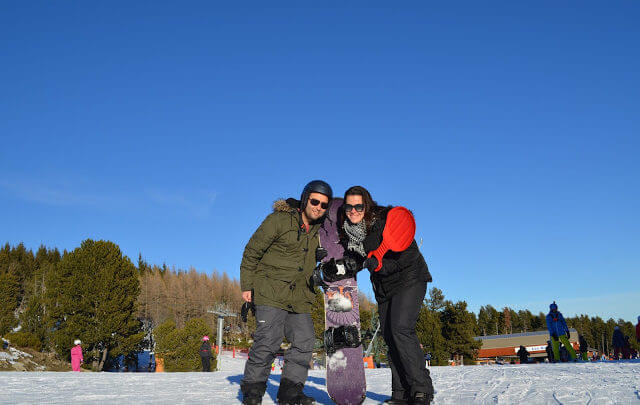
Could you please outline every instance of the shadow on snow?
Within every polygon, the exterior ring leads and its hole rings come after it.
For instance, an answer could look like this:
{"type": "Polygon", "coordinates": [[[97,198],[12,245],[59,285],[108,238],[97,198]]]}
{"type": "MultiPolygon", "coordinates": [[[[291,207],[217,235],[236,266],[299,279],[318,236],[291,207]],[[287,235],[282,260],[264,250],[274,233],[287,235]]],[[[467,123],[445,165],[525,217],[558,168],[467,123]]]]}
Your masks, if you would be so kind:
{"type": "MultiPolygon", "coordinates": [[[[334,403],[329,396],[327,392],[306,384],[304,388],[304,393],[309,396],[313,397],[316,402],[329,405],[334,403]]],[[[267,384],[267,389],[266,394],[269,395],[274,403],[276,402],[277,393],[280,382],[281,375],[270,375],[267,384]]],[[[366,392],[366,397],[375,401],[383,402],[385,400],[389,398],[389,395],[383,395],[369,391],[366,392]]],[[[325,387],[326,387],[326,379],[324,378],[309,376],[306,380],[325,387]]],[[[227,377],[228,381],[239,386],[243,377],[243,374],[236,375],[227,377]]],[[[242,395],[239,389],[236,397],[241,403],[242,399],[242,395]]]]}

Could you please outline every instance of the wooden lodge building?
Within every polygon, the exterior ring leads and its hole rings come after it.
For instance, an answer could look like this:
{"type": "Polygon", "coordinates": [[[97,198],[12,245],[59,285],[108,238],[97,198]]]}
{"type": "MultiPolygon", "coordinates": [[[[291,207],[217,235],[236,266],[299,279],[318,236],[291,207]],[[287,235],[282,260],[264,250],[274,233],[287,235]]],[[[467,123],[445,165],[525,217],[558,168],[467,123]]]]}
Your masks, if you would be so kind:
{"type": "MultiPolygon", "coordinates": [[[[478,352],[477,358],[477,362],[481,364],[492,363],[499,361],[511,362],[513,360],[517,362],[518,358],[517,353],[521,345],[525,347],[530,354],[530,361],[544,361],[547,356],[546,350],[547,342],[550,338],[548,331],[541,331],[489,336],[480,336],[473,338],[482,342],[482,345],[478,352]]],[[[576,352],[579,352],[578,333],[575,329],[571,328],[570,331],[571,336],[569,340],[576,352]]]]}

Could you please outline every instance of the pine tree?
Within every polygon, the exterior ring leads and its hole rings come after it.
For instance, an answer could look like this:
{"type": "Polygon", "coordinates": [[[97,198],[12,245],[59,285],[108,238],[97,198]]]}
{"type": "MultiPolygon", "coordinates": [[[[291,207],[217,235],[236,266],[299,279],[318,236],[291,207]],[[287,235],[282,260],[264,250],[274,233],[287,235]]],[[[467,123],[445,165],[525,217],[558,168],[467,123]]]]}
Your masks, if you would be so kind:
{"type": "Polygon", "coordinates": [[[440,312],[432,309],[426,304],[421,307],[416,326],[416,333],[425,353],[431,353],[432,356],[431,365],[447,365],[450,356],[446,350],[445,343],[442,333],[442,324],[440,318],[440,312]]]}
{"type": "Polygon", "coordinates": [[[312,319],[314,327],[314,331],[316,340],[323,341],[323,337],[325,325],[324,297],[324,295],[321,289],[316,287],[315,290],[315,302],[312,309],[311,314],[312,319]]]}
{"type": "Polygon", "coordinates": [[[74,339],[80,338],[89,352],[93,352],[94,363],[98,370],[102,370],[108,353],[114,356],[129,353],[136,350],[144,335],[141,329],[141,323],[136,318],[136,306],[139,290],[139,282],[136,268],[127,257],[123,256],[118,246],[111,242],[87,239],[75,250],[62,258],[47,286],[47,295],[50,308],[48,317],[50,326],[54,328],[53,337],[53,344],[59,355],[67,357],[74,339]]]}
{"type": "Polygon", "coordinates": [[[445,300],[443,292],[439,289],[433,286],[429,291],[429,299],[426,300],[428,306],[430,310],[435,311],[440,311],[444,308],[445,304],[445,300]]]}
{"type": "Polygon", "coordinates": [[[467,310],[467,304],[464,300],[454,303],[447,303],[441,315],[441,321],[443,325],[442,332],[448,352],[454,355],[463,355],[468,361],[472,361],[476,354],[476,350],[480,348],[481,342],[474,339],[474,322],[472,316],[467,310]]]}
{"type": "MultiPolygon", "coordinates": [[[[154,331],[154,336],[157,343],[156,348],[156,352],[158,356],[164,358],[165,371],[196,371],[200,370],[201,364],[198,351],[201,344],[201,338],[205,335],[212,336],[212,331],[203,319],[195,318],[188,321],[183,328],[177,329],[174,320],[169,320],[158,326],[154,331]]],[[[215,369],[216,359],[215,351],[212,351],[213,358],[212,365],[215,369]]]]}
{"type": "Polygon", "coordinates": [[[19,299],[20,289],[19,278],[11,272],[8,271],[0,274],[0,335],[4,335],[17,325],[17,319],[15,316],[15,312],[19,304],[19,299]]]}

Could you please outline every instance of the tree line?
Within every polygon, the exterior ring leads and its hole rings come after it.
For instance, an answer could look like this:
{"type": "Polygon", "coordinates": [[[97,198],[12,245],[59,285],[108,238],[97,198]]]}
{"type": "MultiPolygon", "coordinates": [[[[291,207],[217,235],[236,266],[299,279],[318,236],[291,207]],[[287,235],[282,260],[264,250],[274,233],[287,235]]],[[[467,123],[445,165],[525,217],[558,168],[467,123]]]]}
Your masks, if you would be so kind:
{"type": "MultiPolygon", "coordinates": [[[[42,246],[33,252],[21,244],[12,247],[8,242],[0,250],[0,334],[10,339],[14,344],[57,353],[60,358],[67,359],[74,339],[81,338],[87,357],[94,369],[102,370],[109,357],[128,355],[144,348],[153,349],[170,357],[168,370],[191,369],[197,366],[197,351],[180,347],[181,341],[189,342],[190,347],[195,345],[197,334],[215,332],[217,317],[207,312],[214,307],[239,314],[225,319],[225,345],[247,348],[251,343],[251,334],[255,328],[255,320],[251,316],[246,324],[240,320],[239,312],[242,302],[240,284],[225,273],[214,272],[209,276],[192,268],[185,270],[147,263],[140,254],[135,265],[113,242],[86,240],[70,252],[42,246]]],[[[528,310],[496,309],[489,305],[481,307],[477,316],[468,310],[466,301],[447,301],[441,290],[431,287],[419,314],[416,332],[424,350],[432,354],[432,364],[446,364],[453,358],[471,362],[480,343],[473,336],[546,330],[545,313],[535,315],[528,310]]],[[[614,326],[619,325],[626,335],[633,335],[633,325],[621,319],[615,321],[583,315],[567,318],[567,323],[585,336],[590,347],[608,351],[614,326]]],[[[378,359],[384,361],[385,346],[380,333],[373,338],[378,322],[376,304],[365,295],[359,294],[362,335],[365,348],[371,344],[378,359]]],[[[312,317],[320,351],[324,326],[323,293],[318,289],[312,317]]]]}

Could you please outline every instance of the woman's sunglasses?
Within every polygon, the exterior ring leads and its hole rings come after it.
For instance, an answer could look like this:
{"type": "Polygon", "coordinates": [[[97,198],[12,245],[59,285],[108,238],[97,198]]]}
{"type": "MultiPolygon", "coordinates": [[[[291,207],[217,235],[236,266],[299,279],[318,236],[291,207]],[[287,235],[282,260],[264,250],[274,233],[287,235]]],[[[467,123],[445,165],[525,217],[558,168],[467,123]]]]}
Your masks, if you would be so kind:
{"type": "Polygon", "coordinates": [[[320,203],[321,208],[323,209],[327,209],[328,207],[328,203],[324,202],[321,203],[319,200],[315,199],[309,199],[309,203],[313,206],[318,206],[320,203]]]}
{"type": "Polygon", "coordinates": [[[350,205],[352,204],[345,204],[344,207],[346,212],[350,212],[354,209],[358,212],[363,212],[364,210],[364,205],[362,204],[350,205]]]}

